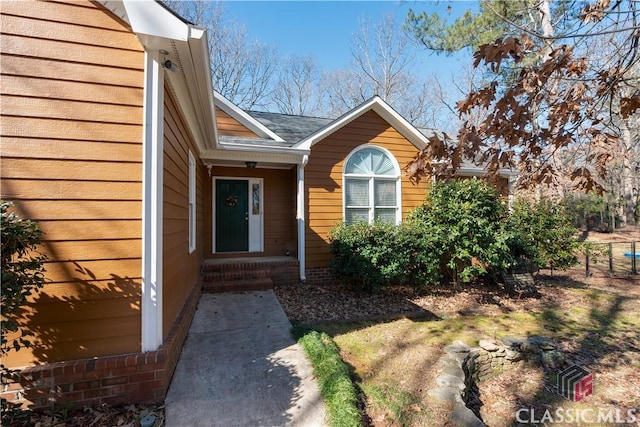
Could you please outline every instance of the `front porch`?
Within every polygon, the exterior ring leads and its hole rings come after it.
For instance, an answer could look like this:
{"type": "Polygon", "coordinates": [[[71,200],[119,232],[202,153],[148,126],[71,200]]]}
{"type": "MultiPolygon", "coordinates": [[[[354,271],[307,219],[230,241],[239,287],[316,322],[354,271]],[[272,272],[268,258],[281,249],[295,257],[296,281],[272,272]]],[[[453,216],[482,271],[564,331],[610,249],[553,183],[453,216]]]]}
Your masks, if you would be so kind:
{"type": "Polygon", "coordinates": [[[271,289],[275,285],[291,285],[300,282],[300,271],[299,262],[296,258],[288,256],[273,256],[269,257],[247,257],[206,259],[201,265],[202,283],[202,293],[209,293],[271,289]]]}

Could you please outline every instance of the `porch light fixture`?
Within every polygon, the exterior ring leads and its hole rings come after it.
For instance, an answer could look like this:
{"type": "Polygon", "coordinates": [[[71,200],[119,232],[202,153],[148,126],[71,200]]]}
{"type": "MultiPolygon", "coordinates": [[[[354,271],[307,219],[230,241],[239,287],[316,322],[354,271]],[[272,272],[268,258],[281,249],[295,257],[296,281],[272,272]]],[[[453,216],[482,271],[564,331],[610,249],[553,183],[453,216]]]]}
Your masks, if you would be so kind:
{"type": "Polygon", "coordinates": [[[251,169],[256,168],[257,164],[257,162],[253,161],[249,161],[245,162],[246,166],[251,169]]]}
{"type": "Polygon", "coordinates": [[[169,53],[167,50],[162,49],[158,52],[164,56],[164,60],[162,63],[163,67],[173,72],[177,72],[178,68],[176,64],[170,60],[166,58],[169,53]]]}

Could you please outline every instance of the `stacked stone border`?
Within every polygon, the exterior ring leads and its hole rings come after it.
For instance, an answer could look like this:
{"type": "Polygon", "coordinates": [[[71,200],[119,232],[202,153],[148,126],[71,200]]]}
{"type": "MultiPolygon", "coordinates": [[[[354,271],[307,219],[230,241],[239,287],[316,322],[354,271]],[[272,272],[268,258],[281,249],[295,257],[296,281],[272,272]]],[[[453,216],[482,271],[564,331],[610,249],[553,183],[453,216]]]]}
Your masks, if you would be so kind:
{"type": "Polygon", "coordinates": [[[565,365],[564,356],[557,350],[556,346],[549,338],[535,336],[527,338],[518,338],[506,337],[499,341],[494,339],[484,339],[479,341],[479,347],[471,348],[461,341],[457,341],[445,348],[445,355],[441,357],[438,363],[440,374],[436,379],[436,386],[428,391],[429,395],[439,401],[452,405],[452,410],[448,418],[454,426],[475,427],[485,426],[480,417],[480,408],[482,404],[479,398],[478,383],[490,378],[504,369],[524,363],[533,366],[541,366],[547,369],[558,369],[565,365]]]}
{"type": "Polygon", "coordinates": [[[80,408],[104,403],[111,405],[130,403],[162,403],[166,394],[198,303],[201,292],[201,280],[198,280],[187,298],[183,307],[168,334],[163,345],[158,350],[144,353],[137,353],[44,364],[26,368],[20,372],[20,382],[4,384],[1,396],[12,402],[33,410],[51,409],[60,407],[71,408],[80,408]]]}

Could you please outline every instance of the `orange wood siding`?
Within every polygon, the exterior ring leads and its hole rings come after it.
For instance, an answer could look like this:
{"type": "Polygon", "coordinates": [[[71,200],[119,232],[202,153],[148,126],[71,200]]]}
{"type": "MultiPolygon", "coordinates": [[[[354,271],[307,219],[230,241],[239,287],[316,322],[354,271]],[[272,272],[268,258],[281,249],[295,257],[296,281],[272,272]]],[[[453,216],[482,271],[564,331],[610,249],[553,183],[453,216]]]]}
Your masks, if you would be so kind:
{"type": "MultiPolygon", "coordinates": [[[[224,253],[212,254],[212,236],[211,231],[207,237],[207,248],[209,256],[221,258],[248,256],[284,256],[287,249],[293,257],[297,257],[297,240],[295,200],[295,194],[296,172],[295,168],[287,169],[257,169],[225,167],[213,167],[214,177],[263,178],[264,216],[263,220],[264,238],[264,252],[232,254],[224,253]]],[[[212,192],[210,191],[207,203],[212,207],[212,192]]],[[[214,225],[215,220],[211,214],[211,220],[214,225]]]]}
{"type": "Polygon", "coordinates": [[[140,351],[141,240],[143,48],[128,27],[98,4],[89,1],[49,2],[6,0],[1,2],[1,75],[2,199],[13,200],[21,217],[37,220],[45,234],[41,249],[48,257],[46,277],[49,282],[36,297],[25,314],[24,320],[35,335],[33,348],[11,353],[2,361],[10,367],[140,351]]]}
{"type": "Polygon", "coordinates": [[[258,136],[252,131],[218,107],[216,107],[215,111],[218,133],[221,136],[233,136],[253,138],[258,138],[258,136]]]}
{"type": "MultiPolygon", "coordinates": [[[[354,148],[367,143],[386,148],[394,155],[401,169],[407,164],[417,151],[416,147],[390,125],[375,112],[369,111],[312,147],[309,162],[305,169],[305,184],[307,201],[306,254],[307,266],[311,268],[327,267],[330,256],[328,245],[328,232],[343,219],[343,207],[342,176],[345,159],[354,148]]],[[[429,184],[423,181],[417,186],[411,184],[404,175],[401,180],[402,198],[402,212],[403,216],[423,202],[429,184]]]]}
{"type": "Polygon", "coordinates": [[[168,87],[165,87],[164,124],[164,159],[163,246],[163,333],[165,337],[173,324],[193,287],[197,282],[204,251],[204,235],[203,230],[206,207],[203,197],[207,176],[206,169],[199,160],[196,147],[168,87]],[[189,149],[196,159],[196,250],[190,254],[189,248],[189,149]]]}

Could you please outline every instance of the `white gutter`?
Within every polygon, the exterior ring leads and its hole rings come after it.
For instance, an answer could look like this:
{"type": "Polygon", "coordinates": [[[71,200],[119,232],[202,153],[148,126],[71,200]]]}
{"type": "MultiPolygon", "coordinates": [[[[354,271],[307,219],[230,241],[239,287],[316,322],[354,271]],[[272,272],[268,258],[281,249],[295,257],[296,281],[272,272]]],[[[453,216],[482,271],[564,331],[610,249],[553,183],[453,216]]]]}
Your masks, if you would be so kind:
{"type": "Polygon", "coordinates": [[[306,156],[310,154],[310,150],[290,147],[276,147],[260,145],[251,145],[232,143],[226,143],[220,142],[219,146],[225,150],[242,151],[258,152],[265,153],[288,154],[292,154],[306,156]]]}
{"type": "Polygon", "coordinates": [[[296,215],[298,230],[298,256],[301,282],[306,282],[306,273],[305,234],[306,230],[305,223],[305,190],[304,171],[309,159],[309,155],[304,155],[301,162],[297,168],[297,215],[296,215]]]}

